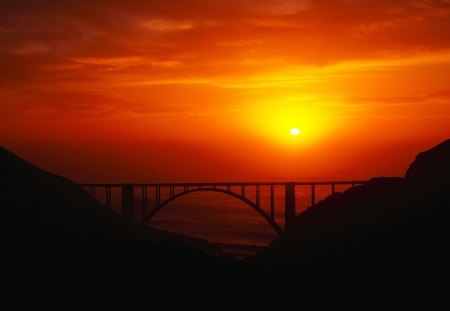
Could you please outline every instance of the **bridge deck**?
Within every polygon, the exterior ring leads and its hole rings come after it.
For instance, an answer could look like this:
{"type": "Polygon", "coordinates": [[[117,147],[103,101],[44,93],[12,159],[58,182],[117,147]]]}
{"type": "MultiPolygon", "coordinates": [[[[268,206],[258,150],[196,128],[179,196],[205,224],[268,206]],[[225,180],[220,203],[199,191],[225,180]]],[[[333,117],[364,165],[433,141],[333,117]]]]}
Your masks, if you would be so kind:
{"type": "Polygon", "coordinates": [[[342,180],[340,181],[305,181],[295,182],[297,181],[289,182],[215,182],[207,183],[209,182],[193,183],[192,182],[186,183],[179,182],[175,183],[80,183],[79,185],[83,187],[88,187],[92,186],[99,187],[121,187],[125,185],[133,185],[138,187],[143,186],[149,187],[164,186],[164,187],[169,186],[181,187],[186,186],[243,186],[254,186],[259,185],[261,186],[268,185],[266,186],[275,185],[283,186],[287,184],[302,185],[306,186],[315,185],[349,185],[353,184],[355,185],[362,184],[368,181],[365,180],[349,181],[342,180]]]}
{"type": "Polygon", "coordinates": [[[316,203],[316,186],[326,185],[331,187],[331,194],[334,194],[337,185],[348,185],[352,187],[367,182],[358,180],[344,181],[316,181],[270,182],[231,182],[171,183],[144,183],[140,184],[126,183],[83,183],[78,185],[88,189],[91,195],[96,197],[96,188],[105,188],[105,204],[111,208],[112,188],[121,188],[122,192],[121,207],[123,215],[128,218],[134,218],[135,200],[135,189],[141,189],[141,205],[142,221],[146,223],[160,210],[165,206],[174,200],[186,194],[199,191],[215,191],[230,195],[242,201],[257,211],[274,229],[279,235],[282,231],[281,224],[275,221],[275,186],[280,186],[284,187],[284,208],[285,216],[284,224],[285,230],[292,226],[296,217],[296,202],[295,186],[307,186],[311,187],[311,207],[315,207],[316,203]],[[260,192],[261,186],[270,186],[270,213],[262,210],[260,201],[261,197],[260,192]],[[154,205],[152,209],[149,209],[148,199],[149,197],[148,188],[154,188],[154,205]],[[255,192],[255,199],[250,199],[247,192],[247,188],[254,188],[255,192]],[[168,194],[164,199],[162,189],[168,190],[168,194]]]}

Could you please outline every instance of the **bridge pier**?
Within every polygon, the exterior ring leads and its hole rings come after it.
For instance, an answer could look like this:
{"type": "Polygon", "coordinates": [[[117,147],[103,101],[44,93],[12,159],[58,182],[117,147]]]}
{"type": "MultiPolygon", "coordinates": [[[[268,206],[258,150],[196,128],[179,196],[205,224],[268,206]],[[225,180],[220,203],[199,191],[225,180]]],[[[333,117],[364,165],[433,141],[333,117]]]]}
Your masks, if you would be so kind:
{"type": "Polygon", "coordinates": [[[112,188],[116,189],[120,188],[122,192],[121,205],[121,215],[131,220],[135,220],[135,206],[134,187],[141,187],[142,200],[141,219],[145,224],[162,208],[175,199],[185,194],[200,191],[214,191],[230,195],[240,200],[255,209],[273,228],[279,235],[283,232],[279,224],[275,220],[275,206],[276,200],[275,191],[275,187],[285,187],[285,231],[290,231],[295,224],[296,214],[296,205],[295,186],[311,186],[311,205],[313,208],[316,204],[316,186],[331,185],[331,194],[335,193],[337,185],[351,185],[352,187],[365,183],[365,181],[328,181],[326,182],[288,182],[224,183],[183,183],[141,184],[137,185],[131,184],[79,184],[83,187],[93,196],[98,199],[96,189],[106,190],[105,205],[111,207],[112,193],[112,188]],[[270,186],[270,211],[266,212],[261,206],[261,186],[270,186]],[[250,187],[255,187],[255,200],[249,199],[246,195],[246,189],[250,187]],[[154,201],[154,207],[149,211],[147,210],[149,195],[154,201]],[[147,194],[147,190],[150,186],[151,193],[147,194]],[[185,191],[178,191],[183,188],[185,191]]]}
{"type": "Polygon", "coordinates": [[[295,200],[295,183],[293,182],[289,182],[285,184],[285,231],[289,231],[292,227],[295,222],[296,215],[295,200]]]}
{"type": "Polygon", "coordinates": [[[122,185],[122,191],[121,210],[121,214],[126,218],[132,220],[134,219],[134,185],[132,184],[125,184],[127,185],[122,185]]]}

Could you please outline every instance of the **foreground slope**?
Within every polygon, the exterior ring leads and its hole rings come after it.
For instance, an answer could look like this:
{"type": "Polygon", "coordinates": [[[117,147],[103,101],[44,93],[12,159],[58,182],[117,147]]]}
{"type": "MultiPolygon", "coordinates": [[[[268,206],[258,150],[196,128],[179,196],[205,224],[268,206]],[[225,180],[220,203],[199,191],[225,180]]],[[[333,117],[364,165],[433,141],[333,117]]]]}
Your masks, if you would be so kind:
{"type": "Polygon", "coordinates": [[[405,178],[375,178],[365,184],[331,196],[299,215],[294,228],[274,241],[271,246],[243,264],[208,255],[184,244],[175,236],[145,228],[122,219],[66,179],[45,172],[19,159],[5,150],[0,151],[1,245],[1,264],[4,283],[8,285],[6,297],[12,292],[20,297],[13,302],[18,306],[25,304],[63,309],[101,310],[106,309],[133,310],[139,308],[174,310],[189,307],[200,309],[260,309],[324,307],[349,306],[353,304],[360,309],[398,305],[403,307],[445,305],[450,294],[450,256],[448,250],[450,243],[450,139],[418,156],[409,169],[405,178]]]}
{"type": "Polygon", "coordinates": [[[149,228],[121,217],[108,208],[100,204],[81,188],[69,180],[42,170],[19,158],[5,149],[0,148],[0,261],[2,280],[6,285],[1,293],[3,299],[17,293],[14,303],[19,310],[25,304],[36,306],[51,306],[61,309],[98,309],[125,308],[150,303],[154,307],[172,307],[195,301],[200,293],[203,301],[229,295],[229,291],[224,292],[221,286],[229,281],[235,283],[230,271],[235,271],[236,262],[221,256],[216,256],[217,251],[202,240],[192,239],[149,228]]]}
{"type": "Polygon", "coordinates": [[[80,187],[68,179],[45,171],[21,159],[5,149],[0,147],[0,195],[1,209],[0,228],[6,233],[53,239],[91,240],[130,239],[161,241],[180,241],[193,247],[213,251],[212,247],[205,242],[198,239],[190,239],[177,235],[150,228],[125,219],[107,207],[101,204],[80,187]]]}
{"type": "Polygon", "coordinates": [[[446,301],[446,297],[450,297],[450,255],[448,251],[450,244],[450,139],[428,151],[420,154],[410,167],[405,178],[374,178],[365,184],[331,196],[298,216],[294,228],[273,242],[271,246],[251,260],[251,264],[258,267],[257,271],[271,274],[313,299],[322,302],[338,301],[380,304],[388,302],[409,303],[446,301]]]}

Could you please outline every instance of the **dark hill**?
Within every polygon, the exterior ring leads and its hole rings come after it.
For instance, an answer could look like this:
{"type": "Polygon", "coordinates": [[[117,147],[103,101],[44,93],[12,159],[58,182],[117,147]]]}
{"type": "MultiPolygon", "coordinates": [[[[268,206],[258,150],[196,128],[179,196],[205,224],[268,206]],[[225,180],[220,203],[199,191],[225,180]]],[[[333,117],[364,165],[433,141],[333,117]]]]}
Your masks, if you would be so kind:
{"type": "Polygon", "coordinates": [[[267,271],[298,292],[302,292],[318,303],[332,304],[337,302],[354,303],[364,307],[394,303],[410,306],[420,303],[431,305],[435,303],[448,303],[446,297],[450,297],[450,212],[450,139],[428,151],[420,154],[411,166],[405,178],[374,178],[365,184],[331,196],[299,215],[292,231],[287,232],[249,262],[261,271],[267,271]]]}
{"type": "Polygon", "coordinates": [[[410,166],[405,177],[409,182],[424,186],[439,186],[443,183],[449,184],[450,172],[450,140],[447,140],[428,151],[420,153],[416,158],[416,159],[410,166]]]}
{"type": "Polygon", "coordinates": [[[68,179],[45,171],[21,159],[5,149],[0,147],[0,191],[1,212],[0,229],[6,233],[53,239],[88,240],[126,240],[179,241],[192,247],[218,253],[217,250],[204,241],[197,239],[192,239],[143,226],[133,221],[129,221],[114,212],[109,208],[101,204],[80,187],[68,179]]]}
{"type": "Polygon", "coordinates": [[[35,309],[52,307],[61,310],[74,309],[91,310],[116,309],[125,310],[139,306],[174,308],[195,303],[199,306],[215,300],[221,300],[232,292],[236,295],[243,291],[240,282],[233,281],[237,278],[237,263],[222,256],[213,256],[217,251],[202,240],[188,238],[149,228],[125,219],[99,203],[81,188],[69,180],[42,170],[19,158],[5,149],[0,147],[0,262],[3,288],[0,306],[7,307],[4,299],[14,297],[15,309],[22,309],[29,304],[35,309]],[[223,291],[226,283],[238,284],[232,289],[223,291]]]}
{"type": "Polygon", "coordinates": [[[450,203],[449,182],[450,140],[428,151],[420,154],[411,166],[405,178],[375,178],[365,184],[331,196],[299,215],[293,230],[284,234],[262,252],[242,265],[233,261],[208,255],[176,241],[188,241],[166,233],[148,229],[124,220],[94,200],[86,193],[68,180],[43,171],[21,160],[4,149],[0,150],[0,201],[2,212],[1,222],[0,259],[3,285],[2,298],[13,298],[16,310],[27,304],[35,309],[118,310],[150,309],[177,310],[183,308],[257,310],[292,308],[355,307],[359,309],[384,308],[440,307],[448,309],[450,293],[450,203]]]}

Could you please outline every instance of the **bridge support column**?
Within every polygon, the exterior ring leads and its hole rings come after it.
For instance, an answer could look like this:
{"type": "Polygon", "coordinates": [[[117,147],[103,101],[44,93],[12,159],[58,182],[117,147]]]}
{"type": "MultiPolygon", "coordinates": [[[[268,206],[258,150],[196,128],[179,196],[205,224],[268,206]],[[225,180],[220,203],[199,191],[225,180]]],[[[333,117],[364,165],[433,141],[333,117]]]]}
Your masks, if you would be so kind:
{"type": "Polygon", "coordinates": [[[121,214],[126,218],[133,220],[134,218],[134,185],[130,184],[127,184],[122,186],[122,191],[121,210],[121,214]]]}
{"type": "Polygon", "coordinates": [[[295,221],[296,216],[295,199],[295,184],[292,182],[290,182],[285,184],[285,231],[289,231],[294,223],[295,221]]]}

